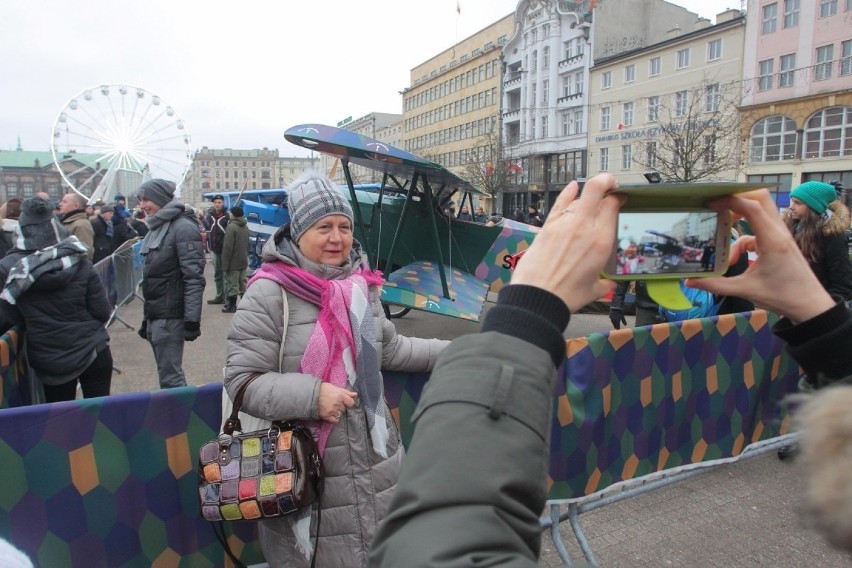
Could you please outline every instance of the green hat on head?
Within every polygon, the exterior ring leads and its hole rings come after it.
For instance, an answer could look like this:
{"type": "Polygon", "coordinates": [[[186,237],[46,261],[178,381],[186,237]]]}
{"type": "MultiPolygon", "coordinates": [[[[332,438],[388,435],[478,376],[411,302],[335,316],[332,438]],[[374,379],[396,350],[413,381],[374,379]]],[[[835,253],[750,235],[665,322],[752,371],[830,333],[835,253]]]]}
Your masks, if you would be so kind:
{"type": "Polygon", "coordinates": [[[832,202],[836,201],[837,195],[835,187],[827,183],[815,181],[808,181],[794,188],[790,194],[790,198],[795,198],[802,202],[819,215],[822,215],[832,202]]]}

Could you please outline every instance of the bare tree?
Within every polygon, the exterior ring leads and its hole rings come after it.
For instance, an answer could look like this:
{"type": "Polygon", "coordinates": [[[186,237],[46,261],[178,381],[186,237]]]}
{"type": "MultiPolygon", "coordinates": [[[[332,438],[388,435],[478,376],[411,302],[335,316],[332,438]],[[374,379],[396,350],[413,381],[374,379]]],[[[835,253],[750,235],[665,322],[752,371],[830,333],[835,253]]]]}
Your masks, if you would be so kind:
{"type": "Polygon", "coordinates": [[[504,155],[498,132],[492,131],[480,137],[466,155],[461,176],[468,181],[475,187],[487,193],[492,201],[492,207],[496,202],[497,198],[507,187],[511,178],[515,175],[512,169],[512,162],[504,155]]]}
{"type": "Polygon", "coordinates": [[[705,81],[693,89],[677,91],[669,95],[651,96],[646,99],[647,119],[651,125],[647,128],[630,133],[643,139],[634,143],[632,161],[648,169],[659,173],[664,180],[684,182],[694,181],[735,180],[740,166],[740,154],[739,137],[741,119],[737,107],[740,94],[739,84],[733,82],[724,84],[711,81],[705,81]]]}

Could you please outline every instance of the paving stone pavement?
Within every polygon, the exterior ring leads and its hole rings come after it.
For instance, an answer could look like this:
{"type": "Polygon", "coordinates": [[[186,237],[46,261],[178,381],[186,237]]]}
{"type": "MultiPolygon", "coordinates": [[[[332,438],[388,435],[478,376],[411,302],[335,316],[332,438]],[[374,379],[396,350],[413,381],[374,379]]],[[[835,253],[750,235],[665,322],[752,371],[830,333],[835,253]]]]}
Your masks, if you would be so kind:
{"type": "MultiPolygon", "coordinates": [[[[601,566],[606,568],[673,567],[751,567],[755,566],[832,568],[852,565],[852,558],[831,548],[811,525],[801,503],[802,475],[796,462],[780,461],[772,453],[726,466],[722,466],[669,486],[610,505],[582,515],[580,522],[601,566]]],[[[231,315],[221,313],[221,307],[204,304],[201,338],[185,345],[184,364],[188,383],[195,385],[221,381],[225,355],[225,335],[231,315]]],[[[150,346],[119,320],[109,328],[117,373],[113,377],[112,393],[152,390],[158,387],[154,362],[150,346]]],[[[403,318],[394,320],[400,332],[409,335],[450,339],[478,330],[478,324],[413,311],[403,318]]],[[[611,328],[607,315],[578,314],[573,317],[565,336],[581,336],[611,328]]],[[[142,301],[134,300],[119,310],[118,315],[135,328],[142,321],[142,301]]],[[[549,535],[543,534],[540,566],[562,566],[549,535]]],[[[567,521],[560,524],[560,532],[574,562],[582,563],[583,559],[567,521]]],[[[205,301],[215,295],[212,276],[212,265],[208,262],[205,301]]]]}

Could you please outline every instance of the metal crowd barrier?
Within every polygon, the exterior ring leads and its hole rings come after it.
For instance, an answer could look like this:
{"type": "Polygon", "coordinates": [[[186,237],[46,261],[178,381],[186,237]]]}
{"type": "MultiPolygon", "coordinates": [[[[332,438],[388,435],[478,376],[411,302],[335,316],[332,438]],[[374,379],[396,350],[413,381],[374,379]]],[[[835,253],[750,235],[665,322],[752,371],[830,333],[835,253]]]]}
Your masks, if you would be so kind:
{"type": "Polygon", "coordinates": [[[110,317],[106,324],[108,328],[116,319],[130,329],[135,328],[119,316],[118,310],[130,302],[138,295],[137,291],[142,281],[142,268],[143,260],[140,254],[142,239],[137,237],[127,241],[108,257],[101,260],[94,265],[96,271],[105,289],[112,308],[110,317]]]}

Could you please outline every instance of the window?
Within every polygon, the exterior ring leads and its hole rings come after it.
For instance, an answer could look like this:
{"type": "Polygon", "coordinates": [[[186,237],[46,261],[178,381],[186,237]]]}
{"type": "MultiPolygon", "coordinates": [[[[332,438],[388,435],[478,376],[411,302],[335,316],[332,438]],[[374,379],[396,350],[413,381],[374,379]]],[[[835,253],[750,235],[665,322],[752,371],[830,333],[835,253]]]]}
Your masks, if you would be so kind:
{"type": "Polygon", "coordinates": [[[572,41],[567,41],[569,42],[565,42],[564,46],[565,52],[565,58],[566,60],[570,60],[574,55],[574,42],[572,41]]]}
{"type": "Polygon", "coordinates": [[[715,153],[717,140],[715,135],[704,136],[704,144],[705,146],[702,158],[703,158],[703,164],[706,166],[714,163],[716,159],[716,155],[715,153]]]}
{"type": "Polygon", "coordinates": [[[762,14],[762,34],[768,34],[776,32],[777,7],[777,3],[772,3],[763,7],[762,14]]]}
{"type": "Polygon", "coordinates": [[[609,148],[600,148],[599,165],[599,171],[608,171],[609,167],[609,148]]]}
{"type": "Polygon", "coordinates": [[[796,142],[796,124],[790,117],[775,115],[763,119],[755,123],[751,133],[749,158],[750,162],[766,162],[795,159],[796,142]]]}
{"type": "Polygon", "coordinates": [[[546,107],[549,100],[549,80],[545,79],[542,83],[542,101],[546,107]]]}
{"type": "Polygon", "coordinates": [[[758,85],[758,91],[765,91],[771,89],[773,85],[774,60],[768,59],[759,62],[758,85]]]}
{"type": "Polygon", "coordinates": [[[841,43],[841,49],[840,76],[852,74],[852,40],[848,40],[841,43]]]}
{"type": "Polygon", "coordinates": [[[607,72],[602,73],[601,80],[601,88],[604,89],[610,88],[612,85],[612,77],[610,71],[605,71],[607,72]]]}
{"type": "Polygon", "coordinates": [[[648,99],[648,114],[647,118],[649,122],[654,122],[658,120],[659,116],[660,100],[660,96],[649,96],[648,99]]]}
{"type": "Polygon", "coordinates": [[[661,57],[656,57],[649,60],[649,76],[658,76],[661,72],[661,57]]]}
{"type": "Polygon", "coordinates": [[[784,13],[783,28],[789,28],[798,26],[799,20],[799,8],[800,0],[784,0],[784,13]]]}
{"type": "Polygon", "coordinates": [[[707,86],[705,89],[705,112],[717,112],[719,109],[721,96],[719,83],[715,83],[707,86]]]}
{"type": "Polygon", "coordinates": [[[687,111],[688,95],[687,91],[679,91],[675,93],[675,117],[682,117],[686,115],[687,111]]]}
{"type": "Polygon", "coordinates": [[[689,48],[685,48],[685,49],[677,51],[677,69],[681,69],[685,68],[689,66],[689,60],[690,52],[689,48]]]}
{"type": "Polygon", "coordinates": [[[646,156],[645,163],[646,167],[651,168],[656,168],[657,162],[657,142],[653,141],[646,143],[645,148],[645,152],[646,156]]]}
{"type": "Polygon", "coordinates": [[[829,107],[812,116],[805,124],[804,137],[805,159],[846,156],[852,156],[852,107],[829,107]]]}
{"type": "Polygon", "coordinates": [[[533,50],[532,55],[532,71],[536,71],[537,70],[538,56],[538,52],[533,50]]]}
{"type": "Polygon", "coordinates": [[[567,112],[562,115],[562,136],[567,136],[571,134],[572,128],[572,120],[573,116],[571,112],[567,112]]]}
{"type": "Polygon", "coordinates": [[[578,110],[574,112],[574,127],[573,134],[581,134],[585,131],[583,125],[584,117],[583,110],[578,110]]]}
{"type": "Polygon", "coordinates": [[[579,94],[583,94],[584,82],[584,76],[582,71],[575,74],[575,93],[579,94]]]}
{"type": "Polygon", "coordinates": [[[563,97],[567,97],[571,95],[571,85],[572,77],[568,76],[563,79],[563,97]]]}
{"type": "Polygon", "coordinates": [[[793,87],[795,62],[795,54],[788,54],[780,57],[779,87],[793,87]]]}
{"type": "Polygon", "coordinates": [[[601,130],[607,130],[610,128],[611,120],[611,107],[607,106],[601,108],[600,123],[601,130]]]}
{"type": "Polygon", "coordinates": [[[634,119],[634,102],[627,102],[623,104],[623,124],[625,127],[633,125],[634,119]]]}
{"type": "Polygon", "coordinates": [[[832,74],[833,44],[817,48],[816,53],[816,58],[817,64],[815,68],[815,80],[825,80],[831,78],[832,74]]]}
{"type": "Polygon", "coordinates": [[[541,134],[542,138],[546,138],[549,136],[548,131],[548,116],[542,116],[541,123],[541,134]]]}
{"type": "Polygon", "coordinates": [[[837,14],[837,0],[820,0],[819,9],[819,17],[822,18],[829,17],[837,14]]]}
{"type": "Polygon", "coordinates": [[[629,83],[635,81],[635,64],[631,64],[624,67],[624,82],[629,83]]]}
{"type": "Polygon", "coordinates": [[[23,197],[26,198],[33,197],[34,193],[34,182],[22,182],[23,197]]]}
{"type": "Polygon", "coordinates": [[[543,50],[543,62],[542,67],[545,69],[549,68],[550,60],[550,48],[546,46],[543,50]]]}
{"type": "Polygon", "coordinates": [[[720,59],[722,55],[722,42],[721,38],[708,42],[708,53],[707,57],[708,61],[714,61],[720,59]]]}
{"type": "Polygon", "coordinates": [[[625,170],[630,169],[632,160],[632,146],[628,145],[623,145],[621,148],[621,169],[625,170]]]}

